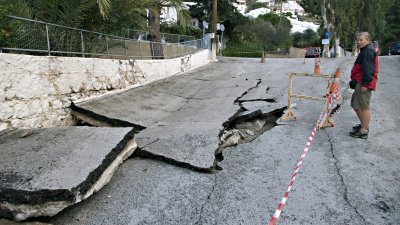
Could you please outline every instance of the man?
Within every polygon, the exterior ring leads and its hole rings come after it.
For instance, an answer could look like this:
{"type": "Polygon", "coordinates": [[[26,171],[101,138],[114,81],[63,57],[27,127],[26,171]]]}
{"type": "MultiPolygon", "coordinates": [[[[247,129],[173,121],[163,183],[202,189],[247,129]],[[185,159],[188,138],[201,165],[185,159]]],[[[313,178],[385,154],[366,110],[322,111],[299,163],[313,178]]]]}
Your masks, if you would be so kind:
{"type": "Polygon", "coordinates": [[[351,71],[351,80],[357,81],[355,88],[351,101],[351,105],[360,120],[360,124],[354,126],[352,131],[350,132],[350,136],[358,138],[366,139],[368,138],[370,118],[371,118],[370,108],[370,102],[372,90],[376,91],[375,90],[378,77],[378,57],[371,40],[370,34],[367,32],[362,32],[357,35],[357,46],[360,50],[360,54],[359,54],[351,71]]]}

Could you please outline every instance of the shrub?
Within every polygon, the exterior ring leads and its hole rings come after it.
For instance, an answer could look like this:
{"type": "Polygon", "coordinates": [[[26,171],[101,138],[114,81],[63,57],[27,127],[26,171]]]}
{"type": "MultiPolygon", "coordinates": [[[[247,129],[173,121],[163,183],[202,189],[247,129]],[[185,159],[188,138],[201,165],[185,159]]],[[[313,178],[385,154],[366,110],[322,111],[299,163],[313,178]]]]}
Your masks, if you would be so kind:
{"type": "Polygon", "coordinates": [[[234,57],[242,57],[255,58],[259,58],[262,56],[262,52],[263,48],[260,46],[255,44],[253,45],[245,44],[232,43],[228,44],[228,47],[221,51],[221,53],[223,56],[234,57]]]}

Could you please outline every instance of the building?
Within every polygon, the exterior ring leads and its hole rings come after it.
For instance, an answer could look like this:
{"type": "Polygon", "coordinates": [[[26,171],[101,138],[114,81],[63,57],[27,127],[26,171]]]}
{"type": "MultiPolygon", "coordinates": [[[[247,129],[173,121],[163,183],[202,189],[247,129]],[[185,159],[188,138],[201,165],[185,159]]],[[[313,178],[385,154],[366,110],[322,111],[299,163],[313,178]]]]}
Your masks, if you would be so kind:
{"type": "Polygon", "coordinates": [[[244,15],[246,11],[247,7],[246,4],[246,0],[236,0],[236,2],[232,3],[237,9],[240,13],[244,15]]]}
{"type": "Polygon", "coordinates": [[[274,6],[275,4],[275,0],[257,0],[257,2],[266,3],[269,5],[267,6],[274,6]]]}
{"type": "MultiPolygon", "coordinates": [[[[178,13],[175,7],[163,7],[161,11],[161,13],[160,17],[163,22],[176,23],[178,19],[178,13]]],[[[198,4],[195,2],[184,2],[183,1],[182,6],[185,9],[189,9],[190,6],[198,4]]],[[[192,19],[192,26],[194,27],[198,27],[199,25],[199,21],[196,19],[192,19]]]]}
{"type": "Polygon", "coordinates": [[[275,12],[278,14],[291,12],[293,15],[298,14],[302,15],[304,14],[304,10],[296,0],[288,0],[287,2],[283,2],[283,4],[274,4],[275,12]]]}
{"type": "Polygon", "coordinates": [[[251,17],[252,18],[256,18],[260,15],[266,14],[271,12],[271,9],[267,8],[260,8],[252,10],[245,14],[245,16],[251,17]]]}

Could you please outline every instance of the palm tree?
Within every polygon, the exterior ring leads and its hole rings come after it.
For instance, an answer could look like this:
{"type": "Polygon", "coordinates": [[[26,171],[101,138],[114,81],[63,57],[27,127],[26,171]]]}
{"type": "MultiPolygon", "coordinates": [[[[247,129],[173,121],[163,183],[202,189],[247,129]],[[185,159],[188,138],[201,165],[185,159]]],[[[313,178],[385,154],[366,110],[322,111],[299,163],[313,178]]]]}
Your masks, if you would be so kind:
{"type": "MultiPolygon", "coordinates": [[[[139,11],[148,10],[148,22],[150,31],[149,33],[150,39],[153,43],[153,54],[154,58],[163,58],[163,51],[161,43],[160,45],[161,39],[160,25],[161,23],[161,12],[164,7],[173,7],[177,10],[179,18],[179,24],[183,26],[188,26],[187,20],[191,16],[183,10],[182,5],[183,0],[127,0],[135,10],[139,11]]],[[[97,0],[100,10],[101,15],[106,19],[111,7],[110,0],[97,0]]]]}
{"type": "MultiPolygon", "coordinates": [[[[176,11],[178,12],[182,11],[182,6],[181,8],[182,0],[142,0],[148,3],[143,5],[142,6],[146,7],[149,11],[148,18],[148,22],[150,30],[150,40],[154,42],[159,43],[161,42],[161,34],[160,29],[161,17],[160,19],[162,8],[165,7],[174,7],[178,10],[176,11]]],[[[163,58],[163,52],[162,45],[160,44],[153,44],[153,56],[155,56],[155,58],[163,58]]]]}
{"type": "MultiPolygon", "coordinates": [[[[161,42],[160,25],[160,15],[163,7],[175,7],[180,14],[178,15],[183,15],[183,11],[181,5],[183,0],[88,0],[0,0],[5,5],[9,5],[10,11],[8,14],[57,24],[61,25],[106,33],[119,34],[123,28],[141,28],[146,27],[148,22],[152,42],[161,42]],[[145,14],[148,10],[148,15],[145,14]]],[[[162,56],[162,48],[158,43],[154,49],[154,55],[162,56]]],[[[61,37],[67,37],[66,31],[59,29],[54,36],[61,37]]],[[[55,44],[60,45],[69,45],[56,40],[55,44]]],[[[185,24],[183,18],[187,17],[179,16],[181,24],[185,24]]],[[[64,42],[69,42],[65,38],[64,42]]]]}
{"type": "Polygon", "coordinates": [[[109,13],[111,8],[111,4],[110,0],[97,0],[98,5],[100,10],[100,14],[104,17],[102,18],[107,18],[107,16],[109,13]]]}

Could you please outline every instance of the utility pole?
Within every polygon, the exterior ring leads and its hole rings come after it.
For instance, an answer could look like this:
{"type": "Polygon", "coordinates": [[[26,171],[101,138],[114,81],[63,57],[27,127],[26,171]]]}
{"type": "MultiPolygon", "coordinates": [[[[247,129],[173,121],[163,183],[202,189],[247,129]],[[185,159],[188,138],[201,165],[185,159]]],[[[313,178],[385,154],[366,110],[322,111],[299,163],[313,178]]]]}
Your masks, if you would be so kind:
{"type": "Polygon", "coordinates": [[[212,26],[212,31],[214,35],[214,37],[212,41],[212,61],[216,61],[217,49],[218,44],[217,31],[217,22],[218,18],[217,7],[217,0],[213,0],[213,9],[212,26]]]}

